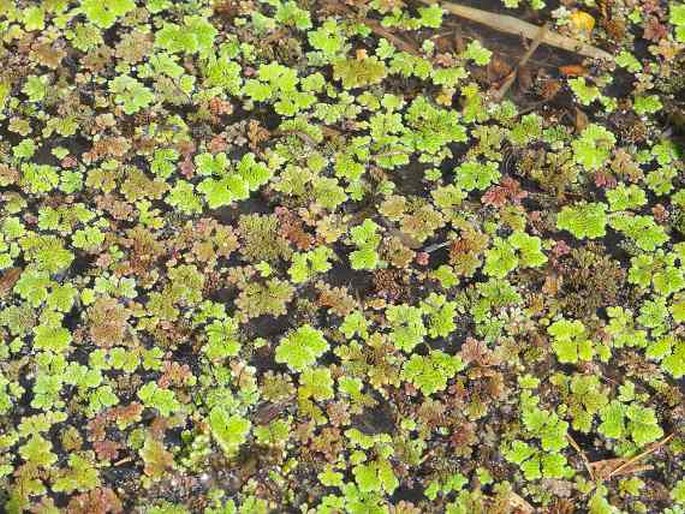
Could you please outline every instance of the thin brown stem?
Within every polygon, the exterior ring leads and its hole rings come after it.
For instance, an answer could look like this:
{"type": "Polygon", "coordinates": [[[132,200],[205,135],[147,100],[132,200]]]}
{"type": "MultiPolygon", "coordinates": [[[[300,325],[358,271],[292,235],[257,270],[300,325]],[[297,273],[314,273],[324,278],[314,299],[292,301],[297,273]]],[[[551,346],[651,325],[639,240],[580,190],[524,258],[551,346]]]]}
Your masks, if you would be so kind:
{"type": "MultiPolygon", "coordinates": [[[[535,39],[540,28],[539,26],[523,21],[511,16],[499,14],[451,2],[442,1],[441,5],[452,14],[489,27],[494,30],[524,37],[531,40],[535,39]]],[[[608,52],[570,37],[553,32],[547,32],[544,36],[542,43],[584,56],[596,59],[612,60],[613,56],[608,52]]],[[[430,5],[438,3],[438,0],[419,0],[423,3],[430,5]]]]}

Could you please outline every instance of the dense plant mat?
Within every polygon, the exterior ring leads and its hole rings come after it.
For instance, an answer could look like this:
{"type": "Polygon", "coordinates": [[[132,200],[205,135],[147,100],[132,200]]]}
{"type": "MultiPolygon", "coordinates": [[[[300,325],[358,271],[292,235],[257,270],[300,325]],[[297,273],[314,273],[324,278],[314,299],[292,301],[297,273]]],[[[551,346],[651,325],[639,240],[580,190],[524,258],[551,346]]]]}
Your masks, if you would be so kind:
{"type": "Polygon", "coordinates": [[[0,511],[11,513],[404,513],[685,513],[685,178],[683,165],[685,4],[652,0],[492,0],[458,4],[403,0],[0,0],[0,511]]]}

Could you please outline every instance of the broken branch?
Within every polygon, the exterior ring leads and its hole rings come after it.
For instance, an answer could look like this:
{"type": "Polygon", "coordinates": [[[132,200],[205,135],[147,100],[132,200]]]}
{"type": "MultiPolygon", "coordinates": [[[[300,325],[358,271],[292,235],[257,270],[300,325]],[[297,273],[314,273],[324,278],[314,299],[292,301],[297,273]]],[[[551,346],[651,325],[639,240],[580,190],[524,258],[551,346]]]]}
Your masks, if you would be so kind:
{"type": "MultiPolygon", "coordinates": [[[[515,35],[521,35],[533,41],[539,33],[540,27],[536,25],[523,21],[511,16],[494,13],[450,2],[442,2],[443,7],[452,14],[489,27],[495,30],[515,35]]],[[[557,33],[548,31],[543,36],[542,43],[591,58],[609,60],[613,58],[611,54],[601,49],[557,33]]],[[[429,5],[437,3],[437,0],[419,0],[423,3],[429,5]]]]}
{"type": "Polygon", "coordinates": [[[518,72],[527,62],[542,42],[548,30],[549,25],[547,23],[541,26],[534,40],[516,67],[507,77],[505,81],[499,89],[493,93],[494,100],[501,100],[513,84],[516,79],[518,72]]]}
{"type": "Polygon", "coordinates": [[[610,472],[607,478],[609,479],[614,476],[620,473],[630,466],[632,466],[647,456],[654,452],[665,444],[675,435],[671,434],[661,440],[651,445],[644,451],[632,458],[627,460],[622,464],[610,472]]]}

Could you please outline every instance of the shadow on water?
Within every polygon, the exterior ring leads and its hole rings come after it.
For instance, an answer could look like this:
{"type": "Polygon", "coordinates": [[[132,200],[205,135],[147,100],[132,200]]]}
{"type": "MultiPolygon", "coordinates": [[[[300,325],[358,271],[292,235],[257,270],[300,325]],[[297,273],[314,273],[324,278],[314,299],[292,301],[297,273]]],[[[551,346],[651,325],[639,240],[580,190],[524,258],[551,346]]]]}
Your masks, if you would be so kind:
{"type": "Polygon", "coordinates": [[[381,398],[377,398],[378,403],[373,407],[365,409],[363,413],[352,417],[352,427],[356,428],[366,435],[376,435],[381,433],[392,434],[396,431],[395,419],[395,415],[388,402],[381,398]]]}

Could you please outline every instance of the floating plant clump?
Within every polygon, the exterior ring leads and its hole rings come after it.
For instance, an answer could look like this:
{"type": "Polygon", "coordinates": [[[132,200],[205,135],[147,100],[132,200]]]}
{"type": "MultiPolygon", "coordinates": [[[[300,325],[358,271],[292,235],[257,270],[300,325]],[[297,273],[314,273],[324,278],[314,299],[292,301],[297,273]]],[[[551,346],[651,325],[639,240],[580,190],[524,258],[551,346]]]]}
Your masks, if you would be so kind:
{"type": "Polygon", "coordinates": [[[402,0],[0,0],[0,511],[10,513],[267,514],[685,513],[685,3],[659,0],[466,0],[462,3],[402,0]]]}

